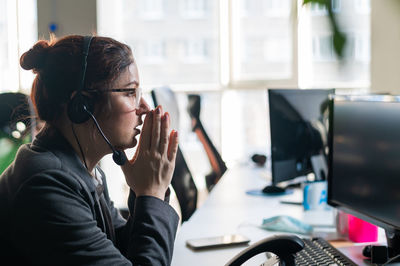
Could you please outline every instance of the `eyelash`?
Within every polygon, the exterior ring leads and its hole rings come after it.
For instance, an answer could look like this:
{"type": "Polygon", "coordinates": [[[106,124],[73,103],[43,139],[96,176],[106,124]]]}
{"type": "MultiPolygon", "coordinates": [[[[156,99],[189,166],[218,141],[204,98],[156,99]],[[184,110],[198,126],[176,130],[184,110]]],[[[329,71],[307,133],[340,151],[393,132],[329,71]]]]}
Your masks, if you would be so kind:
{"type": "Polygon", "coordinates": [[[129,91],[127,95],[127,96],[132,97],[136,96],[136,91],[129,91]]]}

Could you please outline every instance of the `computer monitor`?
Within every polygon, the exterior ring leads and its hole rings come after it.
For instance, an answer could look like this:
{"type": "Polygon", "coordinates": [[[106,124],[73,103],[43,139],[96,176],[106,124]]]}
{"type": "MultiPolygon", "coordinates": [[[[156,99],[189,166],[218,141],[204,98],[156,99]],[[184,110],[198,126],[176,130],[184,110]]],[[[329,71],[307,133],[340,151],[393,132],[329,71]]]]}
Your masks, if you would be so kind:
{"type": "Polygon", "coordinates": [[[400,254],[400,125],[400,102],[391,96],[384,97],[378,96],[363,97],[363,99],[350,99],[336,96],[330,107],[330,127],[329,140],[330,150],[328,163],[329,167],[328,180],[328,203],[353,215],[385,229],[387,234],[388,245],[392,255],[400,254]]]}
{"type": "MultiPolygon", "coordinates": [[[[269,89],[268,93],[270,122],[271,148],[272,185],[263,189],[264,192],[273,191],[278,191],[277,186],[281,182],[290,180],[298,177],[305,176],[313,171],[311,160],[313,156],[322,158],[326,165],[327,136],[328,128],[329,95],[334,93],[334,89],[269,89]]],[[[319,178],[322,179],[326,178],[323,173],[317,172],[319,178]]]]}

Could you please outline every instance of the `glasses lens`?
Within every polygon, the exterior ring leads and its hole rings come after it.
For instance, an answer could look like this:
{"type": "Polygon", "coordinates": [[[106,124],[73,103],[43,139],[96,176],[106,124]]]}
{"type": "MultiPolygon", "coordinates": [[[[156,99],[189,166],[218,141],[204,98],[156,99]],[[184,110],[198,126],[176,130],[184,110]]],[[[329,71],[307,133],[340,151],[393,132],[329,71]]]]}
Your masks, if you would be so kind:
{"type": "Polygon", "coordinates": [[[142,90],[141,88],[137,88],[136,91],[135,103],[137,108],[139,107],[141,98],[142,96],[142,90]]]}

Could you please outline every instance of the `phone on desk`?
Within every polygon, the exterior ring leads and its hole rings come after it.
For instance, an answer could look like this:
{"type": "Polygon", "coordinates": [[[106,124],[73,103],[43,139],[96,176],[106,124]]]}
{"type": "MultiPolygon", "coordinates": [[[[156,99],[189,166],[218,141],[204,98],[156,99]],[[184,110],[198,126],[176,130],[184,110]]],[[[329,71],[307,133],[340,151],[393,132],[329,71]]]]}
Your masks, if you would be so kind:
{"type": "Polygon", "coordinates": [[[215,248],[231,246],[248,244],[251,240],[246,237],[241,235],[235,234],[231,234],[233,235],[228,235],[213,237],[190,239],[186,241],[186,245],[190,248],[194,250],[198,250],[215,248]]]}

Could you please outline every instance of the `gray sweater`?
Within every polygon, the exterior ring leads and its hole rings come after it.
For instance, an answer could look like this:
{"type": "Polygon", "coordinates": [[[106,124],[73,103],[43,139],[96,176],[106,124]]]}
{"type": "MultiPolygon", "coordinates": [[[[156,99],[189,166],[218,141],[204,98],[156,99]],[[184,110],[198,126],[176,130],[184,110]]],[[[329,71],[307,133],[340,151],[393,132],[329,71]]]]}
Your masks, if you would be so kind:
{"type": "Polygon", "coordinates": [[[171,263],[174,241],[179,219],[176,213],[168,203],[151,196],[143,196],[136,198],[132,190],[128,200],[130,215],[127,221],[122,218],[109,197],[105,178],[102,173],[104,188],[103,199],[106,203],[106,208],[101,208],[93,179],[65,138],[56,129],[48,128],[39,134],[32,144],[25,145],[20,148],[14,161],[0,177],[0,265],[6,265],[6,261],[13,265],[167,265],[171,263]],[[111,238],[107,228],[111,224],[114,231],[111,238]],[[107,221],[106,216],[111,217],[111,222],[107,221]]]}

